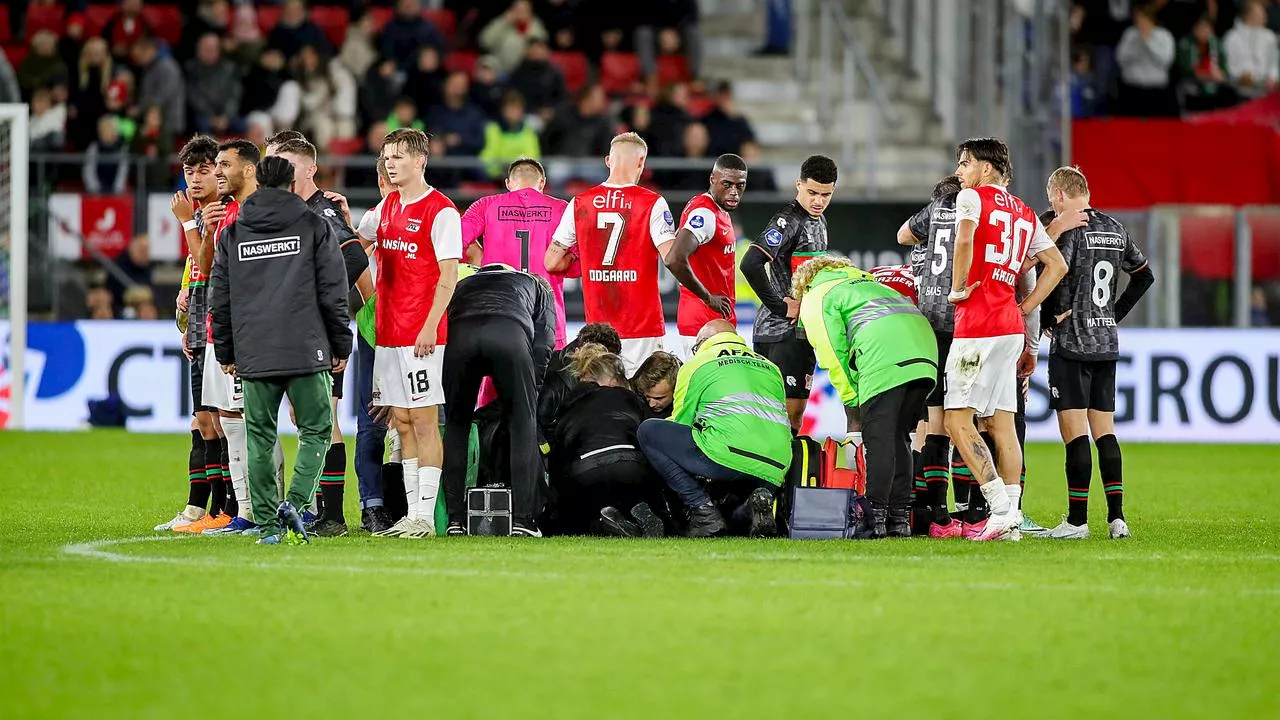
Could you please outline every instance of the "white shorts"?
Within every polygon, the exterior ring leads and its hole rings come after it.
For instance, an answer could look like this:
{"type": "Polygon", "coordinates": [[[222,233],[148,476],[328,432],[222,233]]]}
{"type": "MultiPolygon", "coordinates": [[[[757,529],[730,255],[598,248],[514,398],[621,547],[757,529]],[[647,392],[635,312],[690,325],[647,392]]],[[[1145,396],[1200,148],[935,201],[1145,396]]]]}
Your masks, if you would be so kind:
{"type": "Polygon", "coordinates": [[[655,352],[664,350],[663,337],[653,337],[649,338],[621,339],[621,353],[627,375],[632,376],[636,373],[642,363],[655,352]]]}
{"type": "Polygon", "coordinates": [[[202,400],[205,406],[232,412],[243,412],[244,405],[243,392],[241,380],[223,372],[221,365],[217,362],[213,344],[209,342],[205,349],[205,359],[202,383],[202,400]]]}
{"type": "Polygon", "coordinates": [[[377,406],[388,406],[398,408],[420,408],[444,405],[444,393],[442,383],[442,369],[445,345],[438,345],[432,354],[425,357],[415,357],[413,346],[390,347],[379,346],[375,348],[372,391],[372,405],[377,406]]]}
{"type": "Polygon", "coordinates": [[[694,354],[694,348],[697,339],[696,336],[685,336],[681,335],[680,338],[682,348],[681,349],[683,353],[679,359],[683,362],[688,362],[694,354]]]}
{"type": "Polygon", "coordinates": [[[944,408],[950,410],[968,408],[975,410],[978,417],[990,417],[997,411],[1016,412],[1018,390],[1017,363],[1025,345],[1024,334],[982,338],[956,338],[952,341],[945,368],[944,408]]]}

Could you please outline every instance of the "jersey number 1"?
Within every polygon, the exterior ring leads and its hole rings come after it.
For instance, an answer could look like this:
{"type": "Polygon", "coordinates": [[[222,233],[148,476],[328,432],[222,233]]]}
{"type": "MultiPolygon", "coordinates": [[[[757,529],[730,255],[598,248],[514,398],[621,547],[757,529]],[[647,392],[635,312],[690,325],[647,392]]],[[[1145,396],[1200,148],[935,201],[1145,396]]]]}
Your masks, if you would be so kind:
{"type": "Polygon", "coordinates": [[[1034,226],[1024,218],[1018,218],[1015,222],[1009,212],[1001,210],[992,210],[989,215],[989,224],[1002,226],[999,248],[988,244],[985,253],[985,261],[998,267],[1006,267],[1016,274],[1020,272],[1024,254],[1034,231],[1034,226]]]}
{"type": "Polygon", "coordinates": [[[608,229],[609,235],[601,266],[612,266],[615,261],[619,243],[625,226],[625,218],[619,212],[600,212],[597,218],[597,229],[608,229]]]}
{"type": "Polygon", "coordinates": [[[529,262],[531,235],[531,230],[515,230],[514,234],[519,241],[521,246],[521,261],[520,270],[528,272],[529,268],[529,262]]]}

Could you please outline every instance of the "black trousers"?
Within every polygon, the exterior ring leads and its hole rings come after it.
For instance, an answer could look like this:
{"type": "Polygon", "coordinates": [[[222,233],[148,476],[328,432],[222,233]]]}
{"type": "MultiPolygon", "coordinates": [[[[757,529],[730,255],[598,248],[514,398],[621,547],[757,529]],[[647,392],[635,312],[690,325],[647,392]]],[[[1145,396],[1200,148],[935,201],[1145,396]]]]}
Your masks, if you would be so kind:
{"type": "Polygon", "coordinates": [[[869,398],[861,404],[862,434],[865,454],[867,495],[874,505],[890,507],[909,507],[912,498],[913,464],[909,434],[915,428],[920,416],[920,410],[933,386],[933,380],[921,379],[888,390],[869,398]]]}
{"type": "Polygon", "coordinates": [[[485,317],[484,322],[451,323],[442,369],[446,411],[442,479],[450,522],[466,523],[465,489],[469,433],[482,379],[491,376],[510,436],[509,448],[514,522],[531,523],[538,513],[537,502],[542,464],[536,436],[536,403],[538,388],[531,348],[524,330],[518,323],[485,317]]]}
{"type": "Polygon", "coordinates": [[[565,471],[552,478],[560,500],[560,517],[566,534],[585,534],[591,531],[592,523],[600,518],[600,510],[611,505],[626,514],[638,503],[647,502],[656,512],[661,510],[653,505],[661,486],[652,469],[639,451],[621,451],[609,455],[622,456],[613,458],[614,462],[590,463],[593,458],[570,465],[565,471]]]}

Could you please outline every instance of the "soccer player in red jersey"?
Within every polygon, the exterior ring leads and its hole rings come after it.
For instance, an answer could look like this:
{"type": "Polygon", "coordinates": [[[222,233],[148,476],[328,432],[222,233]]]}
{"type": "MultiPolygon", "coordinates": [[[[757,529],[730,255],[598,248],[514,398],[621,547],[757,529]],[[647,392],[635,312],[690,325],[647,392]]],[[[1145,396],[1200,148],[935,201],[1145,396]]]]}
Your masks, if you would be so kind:
{"type": "Polygon", "coordinates": [[[869,271],[875,277],[876,281],[893,289],[916,303],[918,299],[916,281],[910,265],[904,264],[900,265],[880,266],[869,271]]]}
{"type": "Polygon", "coordinates": [[[1038,307],[1066,273],[1066,263],[1033,210],[1002,186],[1010,171],[1008,147],[998,138],[979,138],[965,141],[957,147],[958,175],[963,187],[956,200],[957,229],[952,286],[948,300],[956,305],[954,336],[947,362],[944,404],[946,427],[990,507],[990,517],[969,534],[976,540],[1018,539],[1021,463],[1022,459],[1014,423],[1018,390],[1017,365],[1025,344],[1023,317],[1038,307]],[[1019,304],[1015,299],[1015,289],[1026,257],[1034,257],[1045,265],[1032,292],[1019,304]],[[995,445],[995,461],[974,424],[974,417],[985,418],[995,445]]]}
{"type": "Polygon", "coordinates": [[[468,263],[475,265],[501,263],[544,278],[551,284],[555,300],[556,328],[555,350],[564,347],[567,338],[563,293],[564,275],[549,273],[543,265],[546,252],[552,241],[552,234],[559,224],[567,206],[565,201],[543,194],[546,179],[544,167],[534,158],[521,158],[511,163],[505,183],[509,192],[482,197],[468,207],[462,218],[462,239],[468,263]]]}
{"type": "Polygon", "coordinates": [[[571,199],[544,258],[544,266],[552,273],[565,273],[573,264],[572,250],[576,248],[581,265],[586,322],[612,324],[622,340],[622,354],[628,375],[635,373],[642,361],[663,347],[665,323],[658,283],[658,260],[660,256],[679,281],[699,297],[710,297],[687,264],[675,264],[670,256],[675,236],[674,220],[665,199],[656,192],[636,185],[642,174],[649,147],[639,135],[630,131],[614,137],[606,163],[611,171],[606,182],[571,199]]]}
{"type": "Polygon", "coordinates": [[[377,288],[373,405],[392,407],[401,440],[408,515],[381,536],[419,538],[435,535],[434,516],[444,458],[437,409],[443,403],[442,362],[447,336],[446,308],[453,294],[462,255],[461,218],[453,202],[425,182],[425,170],[428,159],[428,136],[420,130],[405,127],[386,135],[381,156],[394,189],[384,199],[376,232],[377,288]]]}
{"type": "Polygon", "coordinates": [[[668,260],[673,265],[687,263],[698,279],[706,283],[706,296],[698,296],[687,287],[680,287],[677,324],[683,345],[684,359],[691,358],[697,334],[706,323],[723,317],[736,325],[735,301],[736,235],[730,214],[737,209],[746,186],[748,172],[746,162],[736,154],[724,154],[717,159],[712,171],[708,191],[691,199],[684,208],[672,250],[668,260]]]}

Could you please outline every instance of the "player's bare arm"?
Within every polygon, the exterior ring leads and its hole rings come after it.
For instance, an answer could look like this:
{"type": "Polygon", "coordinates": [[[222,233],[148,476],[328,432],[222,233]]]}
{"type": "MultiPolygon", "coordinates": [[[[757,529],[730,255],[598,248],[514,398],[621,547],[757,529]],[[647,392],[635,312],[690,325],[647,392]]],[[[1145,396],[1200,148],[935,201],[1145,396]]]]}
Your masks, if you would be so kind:
{"type": "Polygon", "coordinates": [[[1034,289],[1019,305],[1021,312],[1025,316],[1037,309],[1065,276],[1068,270],[1068,266],[1064,257],[1056,246],[1052,246],[1038,253],[1036,257],[1044,266],[1038,276],[1034,289]]]}
{"type": "Polygon", "coordinates": [[[323,191],[325,197],[339,206],[343,214],[346,224],[350,227],[355,227],[347,198],[343,195],[333,191],[323,191]]]}
{"type": "Polygon", "coordinates": [[[436,346],[437,330],[453,294],[458,275],[458,259],[442,259],[438,261],[439,275],[431,309],[415,343],[415,356],[424,357],[434,353],[436,346]]]}
{"type": "Polygon", "coordinates": [[[952,290],[948,298],[949,302],[956,303],[966,300],[979,285],[980,280],[968,285],[969,270],[972,266],[974,238],[977,226],[976,220],[962,219],[957,224],[957,231],[954,247],[952,290]]]}
{"type": "Polygon", "coordinates": [[[572,257],[569,249],[556,242],[554,242],[549,245],[544,257],[544,266],[548,272],[555,274],[563,274],[569,269],[572,264],[572,257]]]}
{"type": "Polygon", "coordinates": [[[483,248],[479,243],[473,242],[467,246],[465,253],[465,258],[468,264],[477,265],[483,264],[483,248]]]}
{"type": "Polygon", "coordinates": [[[913,246],[923,242],[921,238],[916,237],[910,228],[910,221],[904,221],[897,233],[897,241],[899,245],[906,246],[913,246]]]}
{"type": "Polygon", "coordinates": [[[1069,210],[1055,217],[1045,229],[1050,239],[1056,242],[1062,234],[1070,230],[1088,226],[1089,217],[1086,208],[1069,210]]]}
{"type": "Polygon", "coordinates": [[[203,209],[204,232],[199,244],[198,252],[194,253],[199,268],[202,274],[208,276],[212,269],[214,245],[213,239],[217,228],[226,215],[226,207],[220,200],[207,204],[203,209]]]}
{"type": "Polygon", "coordinates": [[[675,239],[657,247],[665,265],[683,286],[723,317],[729,317],[733,308],[729,298],[723,295],[714,295],[709,292],[693,271],[688,258],[700,245],[691,231],[682,227],[677,233],[675,239]]]}

